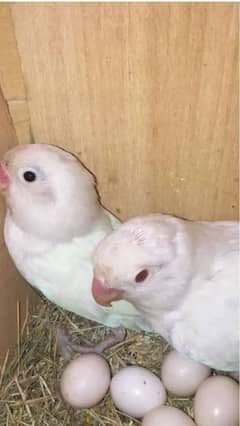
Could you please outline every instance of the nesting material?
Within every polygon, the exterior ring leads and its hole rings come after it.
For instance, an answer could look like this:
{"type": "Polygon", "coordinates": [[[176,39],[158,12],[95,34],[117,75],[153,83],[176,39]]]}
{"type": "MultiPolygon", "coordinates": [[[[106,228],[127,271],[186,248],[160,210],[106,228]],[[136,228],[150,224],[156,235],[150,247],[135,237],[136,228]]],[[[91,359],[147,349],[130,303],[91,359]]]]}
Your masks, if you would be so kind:
{"type": "MultiPolygon", "coordinates": [[[[48,302],[43,300],[33,313],[29,312],[29,316],[22,338],[19,334],[19,344],[14,358],[8,368],[3,367],[0,376],[0,426],[20,425],[35,426],[65,426],[69,425],[74,426],[80,425],[85,426],[91,425],[96,426],[132,426],[139,425],[140,421],[134,419],[120,412],[114,405],[108,392],[104,399],[95,407],[91,409],[76,410],[65,405],[60,396],[59,387],[59,382],[63,369],[66,364],[58,355],[56,349],[56,332],[58,328],[64,328],[76,341],[80,340],[81,335],[96,343],[110,333],[110,329],[62,310],[48,302]]],[[[132,332],[128,332],[126,340],[122,343],[106,351],[105,356],[114,374],[127,365],[139,365],[147,368],[159,376],[163,355],[169,348],[161,338],[152,334],[132,332]]],[[[188,398],[168,398],[167,404],[180,408],[188,414],[192,415],[192,400],[188,398]]]]}

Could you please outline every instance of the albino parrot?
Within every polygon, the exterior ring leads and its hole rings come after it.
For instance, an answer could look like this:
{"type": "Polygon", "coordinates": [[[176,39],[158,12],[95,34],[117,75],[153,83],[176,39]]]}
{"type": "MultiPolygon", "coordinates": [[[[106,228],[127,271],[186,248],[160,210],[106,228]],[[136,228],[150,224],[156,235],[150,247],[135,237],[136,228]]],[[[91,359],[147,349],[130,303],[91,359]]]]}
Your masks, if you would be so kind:
{"type": "Polygon", "coordinates": [[[102,240],[96,250],[94,257],[94,277],[92,289],[95,300],[102,305],[107,305],[112,301],[122,299],[131,302],[148,323],[151,328],[165,338],[176,350],[197,361],[216,369],[228,371],[237,371],[239,366],[238,361],[239,338],[238,325],[238,311],[239,307],[238,294],[238,249],[239,223],[228,221],[204,222],[193,222],[167,215],[157,214],[132,219],[122,225],[111,234],[102,240]]]}
{"type": "MultiPolygon", "coordinates": [[[[139,330],[150,330],[134,307],[127,302],[121,301],[110,308],[99,306],[92,297],[91,286],[93,276],[92,255],[95,248],[100,240],[120,224],[118,220],[100,205],[93,176],[86,170],[75,156],[55,146],[43,144],[30,144],[18,146],[6,153],[0,164],[0,186],[5,196],[7,208],[4,229],[4,237],[9,252],[17,268],[23,276],[31,285],[39,290],[51,301],[60,306],[81,316],[104,324],[111,327],[123,327],[139,330]]],[[[118,341],[123,339],[123,329],[115,332],[118,341]]]]}

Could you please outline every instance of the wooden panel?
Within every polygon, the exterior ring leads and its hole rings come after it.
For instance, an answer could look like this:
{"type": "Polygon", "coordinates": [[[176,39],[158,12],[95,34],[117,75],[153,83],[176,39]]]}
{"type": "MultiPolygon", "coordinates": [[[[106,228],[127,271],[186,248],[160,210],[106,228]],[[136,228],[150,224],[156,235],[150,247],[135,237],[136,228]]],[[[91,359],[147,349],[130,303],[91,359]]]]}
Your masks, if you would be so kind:
{"type": "Polygon", "coordinates": [[[28,98],[33,136],[36,141],[57,144],[76,152],[90,169],[97,175],[103,202],[122,218],[144,213],[163,211],[194,219],[231,219],[237,217],[237,161],[238,113],[237,90],[238,36],[237,3],[72,3],[24,4],[18,3],[11,6],[28,98]]]}
{"type": "MultiPolygon", "coordinates": [[[[5,211],[2,197],[0,197],[0,275],[0,357],[0,366],[6,354],[7,350],[13,348],[17,340],[17,302],[19,302],[21,308],[20,317],[23,323],[26,311],[26,298],[29,297],[33,300],[33,292],[24,282],[16,271],[4,245],[3,236],[3,223],[5,211]]],[[[0,156],[11,147],[17,144],[17,140],[7,107],[0,90],[0,156]]]]}
{"type": "Polygon", "coordinates": [[[31,143],[30,120],[28,106],[22,72],[21,69],[21,65],[17,47],[11,13],[10,5],[2,2],[0,5],[0,83],[3,94],[8,104],[8,107],[10,111],[17,136],[19,142],[28,143],[31,143]]]}

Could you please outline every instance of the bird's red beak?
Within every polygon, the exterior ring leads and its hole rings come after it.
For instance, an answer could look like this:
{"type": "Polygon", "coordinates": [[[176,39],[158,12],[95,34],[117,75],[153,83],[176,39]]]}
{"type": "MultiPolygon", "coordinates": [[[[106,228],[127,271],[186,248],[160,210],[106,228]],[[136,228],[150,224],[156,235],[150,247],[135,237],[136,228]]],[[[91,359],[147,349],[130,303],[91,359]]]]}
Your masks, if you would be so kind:
{"type": "Polygon", "coordinates": [[[4,161],[1,161],[0,164],[0,189],[6,189],[9,185],[11,181],[11,179],[8,170],[4,161]]]}
{"type": "Polygon", "coordinates": [[[111,301],[116,301],[122,299],[123,295],[123,291],[118,289],[112,288],[104,284],[99,280],[95,277],[94,278],[92,284],[92,293],[95,300],[98,304],[105,306],[111,306],[111,301]]]}

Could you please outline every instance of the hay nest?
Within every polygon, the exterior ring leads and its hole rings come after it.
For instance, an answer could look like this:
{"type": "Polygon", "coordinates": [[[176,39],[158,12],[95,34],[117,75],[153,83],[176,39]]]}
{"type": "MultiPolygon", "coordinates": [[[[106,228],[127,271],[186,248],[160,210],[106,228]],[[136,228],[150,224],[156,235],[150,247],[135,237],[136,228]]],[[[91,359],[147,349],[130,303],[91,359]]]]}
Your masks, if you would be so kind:
{"type": "MultiPolygon", "coordinates": [[[[10,365],[3,366],[0,376],[0,426],[18,425],[35,426],[45,425],[50,426],[73,426],[77,425],[86,426],[90,425],[95,426],[107,425],[116,426],[132,426],[139,425],[140,421],[129,417],[115,408],[108,393],[99,405],[91,409],[75,410],[65,406],[59,395],[58,388],[59,380],[65,364],[56,351],[56,329],[65,328],[75,340],[79,341],[79,334],[94,342],[99,341],[111,332],[108,328],[64,311],[44,300],[29,314],[22,336],[19,335],[19,342],[15,356],[10,365]]],[[[126,340],[122,343],[106,351],[105,356],[109,363],[113,374],[126,365],[140,365],[146,367],[159,376],[163,354],[170,349],[160,337],[146,333],[128,332],[126,340]]],[[[173,405],[180,408],[188,414],[192,416],[192,401],[188,398],[174,398],[168,397],[168,404],[173,405]]]]}

